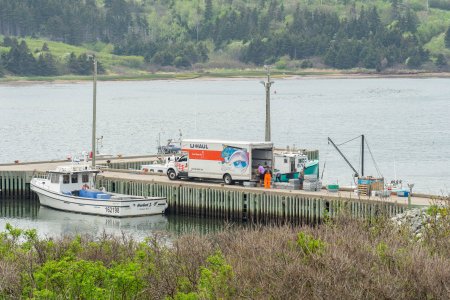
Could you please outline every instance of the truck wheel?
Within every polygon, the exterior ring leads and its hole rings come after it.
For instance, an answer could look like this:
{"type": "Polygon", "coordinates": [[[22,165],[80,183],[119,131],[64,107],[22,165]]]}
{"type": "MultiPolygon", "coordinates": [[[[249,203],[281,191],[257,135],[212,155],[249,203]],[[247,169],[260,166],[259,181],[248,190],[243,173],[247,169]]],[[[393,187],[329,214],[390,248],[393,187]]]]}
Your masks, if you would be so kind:
{"type": "Polygon", "coordinates": [[[167,174],[169,179],[172,180],[176,180],[178,176],[177,176],[176,172],[172,169],[168,170],[167,174]]]}
{"type": "Polygon", "coordinates": [[[223,177],[224,183],[227,185],[231,185],[233,182],[232,178],[230,174],[225,174],[223,177]]]}

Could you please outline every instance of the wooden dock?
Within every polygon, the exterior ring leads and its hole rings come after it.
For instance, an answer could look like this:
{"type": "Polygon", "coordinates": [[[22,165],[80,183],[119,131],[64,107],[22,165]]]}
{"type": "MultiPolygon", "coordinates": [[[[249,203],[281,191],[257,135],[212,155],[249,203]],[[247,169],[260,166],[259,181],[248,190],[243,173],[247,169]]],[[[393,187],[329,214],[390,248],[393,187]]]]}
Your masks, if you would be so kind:
{"type": "MultiPolygon", "coordinates": [[[[15,199],[27,199],[35,197],[36,195],[30,191],[30,182],[32,177],[39,176],[43,176],[47,170],[51,170],[56,168],[56,166],[71,163],[66,160],[54,160],[52,161],[28,162],[22,163],[4,164],[0,164],[0,199],[4,198],[15,199]]],[[[108,166],[125,170],[132,169],[139,169],[142,164],[152,162],[158,159],[159,155],[150,155],[148,156],[139,156],[123,158],[116,157],[114,158],[97,159],[100,165],[108,166]],[[106,162],[110,160],[110,164],[106,162]]]]}
{"type": "MultiPolygon", "coordinates": [[[[342,192],[332,193],[325,190],[314,192],[308,192],[300,190],[282,190],[246,187],[234,185],[226,186],[220,183],[203,181],[171,181],[165,176],[135,171],[143,164],[147,164],[155,160],[157,156],[146,156],[146,157],[114,158],[107,164],[105,159],[97,162],[109,167],[97,177],[97,187],[105,187],[108,191],[133,195],[168,197],[169,213],[216,218],[237,221],[266,222],[287,222],[296,224],[309,223],[317,223],[325,217],[334,217],[345,208],[353,217],[368,218],[381,214],[394,215],[402,212],[408,208],[407,198],[392,197],[383,199],[363,196],[359,197],[350,192],[342,192]]],[[[58,165],[69,162],[55,161],[35,163],[0,165],[0,199],[29,199],[37,197],[30,191],[29,182],[33,176],[42,176],[46,170],[52,170],[58,165]]],[[[411,206],[423,206],[430,205],[434,200],[422,197],[411,197],[411,206]]]]}

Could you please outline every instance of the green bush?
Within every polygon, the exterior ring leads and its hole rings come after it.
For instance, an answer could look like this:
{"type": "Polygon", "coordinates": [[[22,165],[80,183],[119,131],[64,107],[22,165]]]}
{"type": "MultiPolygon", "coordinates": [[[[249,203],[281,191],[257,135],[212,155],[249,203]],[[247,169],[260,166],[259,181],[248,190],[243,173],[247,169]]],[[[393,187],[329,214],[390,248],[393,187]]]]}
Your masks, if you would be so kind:
{"type": "Polygon", "coordinates": [[[303,232],[299,232],[297,236],[297,243],[298,247],[302,250],[305,255],[317,254],[321,255],[324,252],[326,245],[320,238],[316,239],[312,236],[303,232]]]}
{"type": "Polygon", "coordinates": [[[435,205],[430,205],[427,209],[426,213],[431,216],[434,217],[435,217],[439,215],[444,218],[448,216],[450,212],[449,207],[445,206],[441,206],[434,204],[435,205]]]}
{"type": "Polygon", "coordinates": [[[41,266],[38,270],[33,273],[33,281],[30,279],[24,289],[24,297],[30,294],[37,299],[54,299],[61,295],[65,295],[66,298],[73,299],[133,299],[140,293],[144,286],[142,278],[139,275],[139,265],[133,262],[118,264],[110,268],[106,268],[102,262],[96,261],[77,260],[67,257],[57,261],[48,261],[41,266]]]}
{"type": "Polygon", "coordinates": [[[200,269],[200,278],[195,292],[190,292],[186,293],[182,292],[178,292],[173,299],[179,300],[208,299],[234,299],[235,290],[231,286],[234,276],[232,268],[229,264],[226,263],[225,259],[220,251],[216,251],[216,253],[207,259],[207,266],[200,269]]]}
{"type": "Polygon", "coordinates": [[[65,295],[66,298],[73,299],[108,299],[110,294],[105,288],[105,283],[107,274],[107,270],[101,262],[93,262],[81,260],[73,260],[69,258],[65,258],[59,261],[48,261],[40,268],[33,275],[35,286],[32,293],[36,299],[56,299],[58,295],[65,295]]]}
{"type": "Polygon", "coordinates": [[[133,262],[116,265],[109,269],[107,273],[107,290],[111,291],[110,298],[117,299],[133,299],[140,294],[143,289],[145,285],[143,279],[140,274],[141,274],[141,266],[138,264],[133,262]]]}
{"type": "Polygon", "coordinates": [[[303,60],[300,66],[300,68],[304,69],[308,68],[312,68],[313,67],[313,63],[309,60],[303,60]]]}
{"type": "Polygon", "coordinates": [[[280,70],[283,70],[287,68],[288,60],[289,58],[285,56],[281,57],[275,64],[275,67],[280,70]]]}

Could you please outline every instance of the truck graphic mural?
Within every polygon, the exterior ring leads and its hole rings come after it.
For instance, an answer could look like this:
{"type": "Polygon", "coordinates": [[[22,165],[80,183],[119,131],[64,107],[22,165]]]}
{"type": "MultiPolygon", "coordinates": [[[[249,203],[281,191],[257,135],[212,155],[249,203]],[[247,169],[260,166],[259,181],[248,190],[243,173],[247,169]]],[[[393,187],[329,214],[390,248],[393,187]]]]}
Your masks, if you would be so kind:
{"type": "Polygon", "coordinates": [[[241,173],[241,174],[245,173],[249,165],[249,154],[246,149],[228,146],[224,145],[224,148],[221,155],[223,159],[222,164],[222,171],[237,171],[241,173]]]}

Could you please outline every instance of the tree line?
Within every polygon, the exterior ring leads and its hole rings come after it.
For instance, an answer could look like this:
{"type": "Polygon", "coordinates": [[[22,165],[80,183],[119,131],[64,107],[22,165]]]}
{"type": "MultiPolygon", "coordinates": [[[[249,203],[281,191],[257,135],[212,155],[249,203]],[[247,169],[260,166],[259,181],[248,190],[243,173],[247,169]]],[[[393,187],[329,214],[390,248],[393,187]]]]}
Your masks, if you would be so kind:
{"type": "Polygon", "coordinates": [[[0,0],[0,33],[7,36],[29,36],[42,37],[76,45],[100,41],[113,44],[115,54],[144,56],[146,62],[163,66],[190,67],[194,64],[208,61],[212,53],[233,53],[235,59],[244,63],[259,65],[275,63],[284,58],[295,60],[317,57],[326,65],[340,69],[359,67],[381,70],[398,64],[418,68],[429,59],[429,54],[423,47],[423,43],[417,36],[418,18],[415,11],[400,0],[386,0],[390,5],[387,17],[381,18],[380,13],[375,7],[356,8],[354,0],[336,0],[335,3],[345,3],[350,11],[343,17],[334,11],[305,5],[299,1],[265,0],[246,1],[242,0],[148,0],[143,1],[129,0],[40,0],[0,0]]]}
{"type": "MultiPolygon", "coordinates": [[[[92,74],[92,58],[85,53],[77,56],[75,53],[71,53],[63,60],[57,59],[51,52],[47,44],[45,42],[41,49],[36,50],[36,55],[33,54],[24,40],[20,41],[14,38],[5,37],[0,45],[4,47],[8,47],[10,50],[0,56],[0,76],[2,76],[7,72],[20,76],[52,76],[68,74],[87,75],[92,74]]],[[[106,72],[103,66],[99,61],[98,66],[98,71],[100,74],[106,72]]]]}

